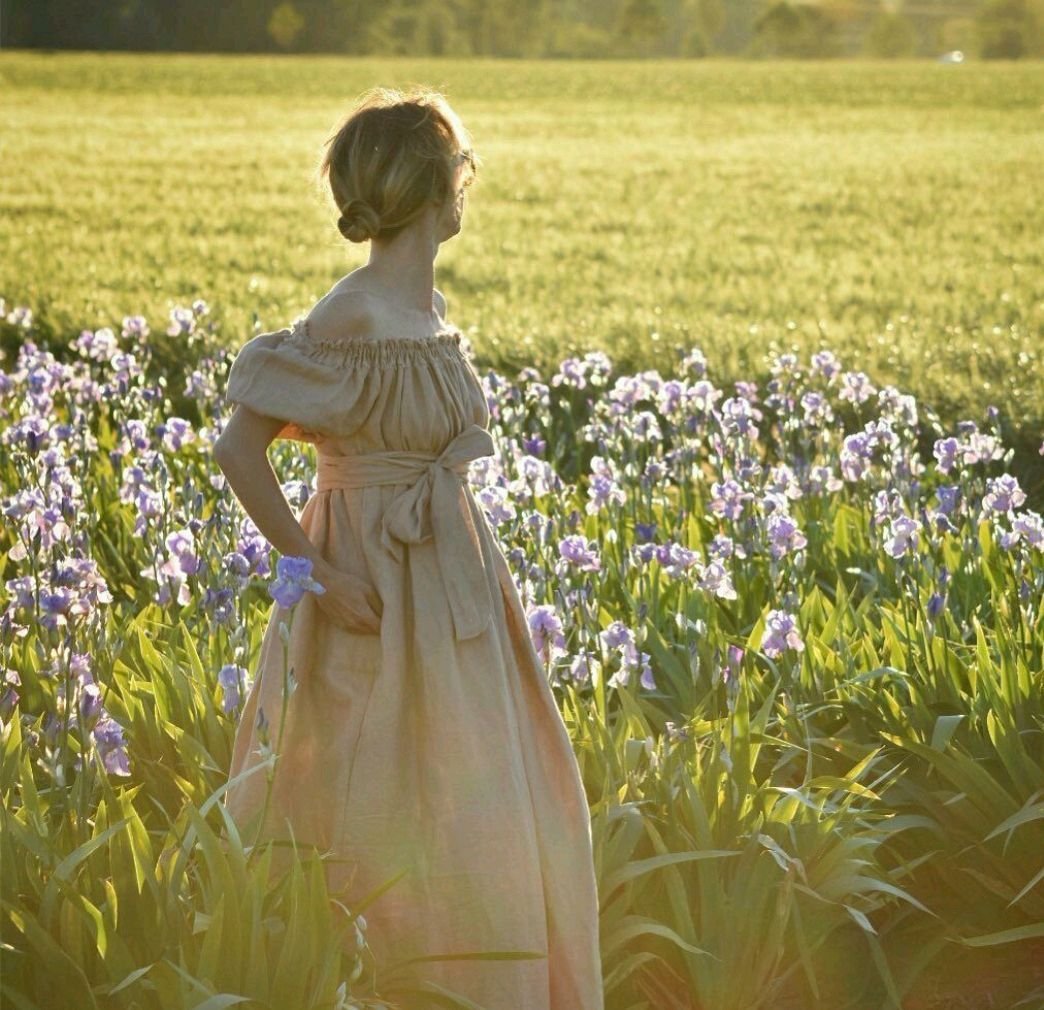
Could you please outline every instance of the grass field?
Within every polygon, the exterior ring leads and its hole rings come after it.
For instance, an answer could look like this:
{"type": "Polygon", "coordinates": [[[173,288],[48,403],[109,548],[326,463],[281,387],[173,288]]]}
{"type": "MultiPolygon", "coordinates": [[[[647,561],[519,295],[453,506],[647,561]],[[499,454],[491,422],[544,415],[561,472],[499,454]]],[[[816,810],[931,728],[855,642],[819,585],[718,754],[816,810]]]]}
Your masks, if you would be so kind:
{"type": "MultiPolygon", "coordinates": [[[[471,126],[485,162],[463,232],[437,263],[451,321],[469,331],[499,453],[469,480],[503,547],[575,750],[591,809],[606,1010],[965,1010],[1044,1007],[1044,521],[1035,507],[1044,416],[1041,170],[1044,69],[1027,65],[468,63],[6,54],[0,54],[0,290],[1,342],[0,566],[0,1002],[26,1010],[382,1009],[476,1006],[416,995],[405,965],[373,961],[363,915],[375,895],[329,893],[320,861],[304,857],[271,881],[272,846],[236,832],[218,802],[272,606],[273,549],[246,518],[213,456],[232,354],[257,328],[284,326],[364,254],[342,242],[309,175],[334,116],[367,84],[425,81],[445,89],[471,126]],[[165,334],[168,311],[197,299],[182,331],[165,334]]],[[[280,439],[269,454],[289,501],[301,508],[316,470],[313,449],[280,439]]],[[[270,789],[280,766],[281,722],[311,689],[285,666],[281,710],[267,714],[262,765],[270,789]]]]}
{"type": "Polygon", "coordinates": [[[60,331],[107,324],[134,312],[164,320],[170,304],[203,296],[217,311],[230,347],[292,318],[367,254],[339,237],[327,198],[311,181],[325,137],[355,95],[372,84],[428,83],[444,89],[469,126],[485,164],[470,196],[464,232],[439,253],[436,281],[448,298],[450,320],[470,332],[481,359],[510,373],[521,364],[551,365],[571,350],[604,349],[624,368],[670,367],[675,343],[699,345],[723,379],[762,369],[768,348],[833,346],[853,366],[923,397],[951,421],[997,403],[1026,469],[1044,427],[1044,242],[1043,64],[998,63],[951,66],[925,62],[808,63],[444,61],[27,53],[0,53],[0,297],[28,305],[60,331]]]}

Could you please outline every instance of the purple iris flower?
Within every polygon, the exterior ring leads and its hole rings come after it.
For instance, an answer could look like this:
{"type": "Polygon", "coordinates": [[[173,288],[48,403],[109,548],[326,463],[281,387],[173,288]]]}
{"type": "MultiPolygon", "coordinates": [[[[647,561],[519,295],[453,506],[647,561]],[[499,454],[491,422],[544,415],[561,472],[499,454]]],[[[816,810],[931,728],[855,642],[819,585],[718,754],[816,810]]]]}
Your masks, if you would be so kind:
{"type": "Polygon", "coordinates": [[[560,540],[558,545],[560,557],[569,563],[585,571],[595,571],[600,570],[600,560],[596,547],[583,536],[574,534],[567,536],[560,540]]]}
{"type": "Polygon", "coordinates": [[[721,560],[712,560],[700,570],[698,586],[702,589],[721,599],[736,599],[737,595],[731,580],[731,574],[721,560]]]}
{"type": "Polygon", "coordinates": [[[841,377],[841,388],[838,394],[839,399],[851,401],[855,404],[861,404],[877,391],[864,372],[844,372],[841,377]]]}
{"type": "Polygon", "coordinates": [[[590,480],[588,491],[589,502],[586,509],[590,513],[596,512],[610,504],[624,504],[626,500],[626,495],[622,488],[610,477],[602,475],[593,475],[590,480]]]}
{"type": "Polygon", "coordinates": [[[553,605],[540,605],[529,608],[527,618],[531,637],[535,648],[545,664],[563,652],[565,641],[562,623],[557,614],[553,605]]]}
{"type": "Polygon", "coordinates": [[[784,651],[791,650],[797,652],[803,651],[804,645],[799,633],[795,616],[785,611],[773,609],[767,616],[761,644],[761,648],[767,656],[774,657],[781,655],[784,651]]]}
{"type": "Polygon", "coordinates": [[[846,481],[853,482],[860,480],[867,473],[872,455],[872,447],[866,433],[860,432],[849,435],[844,438],[840,455],[840,468],[842,476],[846,481]]]}
{"type": "Polygon", "coordinates": [[[276,567],[277,578],[268,585],[269,594],[281,608],[290,609],[298,603],[307,590],[320,594],[325,592],[325,588],[311,577],[313,562],[309,557],[285,555],[279,558],[276,567]]]}
{"type": "Polygon", "coordinates": [[[710,510],[714,513],[733,520],[737,519],[743,514],[743,503],[753,498],[753,494],[745,489],[734,478],[729,478],[722,482],[716,482],[712,484],[710,510]]]}
{"type": "Polygon", "coordinates": [[[821,375],[830,383],[833,379],[841,370],[841,364],[833,352],[826,350],[822,350],[812,355],[811,362],[813,370],[821,375]]]}
{"type": "Polygon", "coordinates": [[[669,576],[676,579],[684,576],[685,572],[698,563],[699,555],[694,551],[684,547],[679,543],[672,541],[666,544],[658,546],[656,552],[657,559],[669,576]]]}
{"type": "Polygon", "coordinates": [[[807,539],[793,518],[788,514],[776,512],[769,517],[766,528],[768,533],[770,555],[773,559],[778,560],[790,553],[800,550],[807,545],[807,539]]]}
{"type": "Polygon", "coordinates": [[[586,684],[591,682],[593,673],[601,668],[597,659],[586,654],[582,653],[575,656],[570,664],[569,671],[570,680],[578,684],[586,684]]]}
{"type": "Polygon", "coordinates": [[[1030,546],[1039,549],[1044,548],[1044,521],[1038,513],[1030,511],[1012,519],[1012,529],[1030,546]]]}
{"type": "Polygon", "coordinates": [[[1022,505],[1026,499],[1026,495],[1022,490],[1016,477],[1009,474],[1004,474],[987,482],[987,492],[983,499],[984,508],[995,513],[1005,514],[1022,505]]]}
{"type": "Polygon", "coordinates": [[[122,776],[130,776],[129,761],[122,728],[118,722],[111,718],[108,714],[104,714],[95,725],[92,732],[94,741],[107,773],[122,776]]]}
{"type": "Polygon", "coordinates": [[[643,487],[647,487],[658,483],[666,477],[667,469],[663,462],[654,458],[650,458],[646,462],[644,470],[640,480],[643,487]]]}
{"type": "Polygon", "coordinates": [[[939,504],[938,511],[944,515],[948,516],[952,514],[956,509],[960,499],[960,489],[959,485],[940,485],[936,490],[936,494],[939,504]]]}
{"type": "Polygon", "coordinates": [[[227,664],[220,669],[218,676],[218,682],[223,692],[223,712],[228,715],[239,706],[241,699],[241,684],[248,673],[244,668],[235,664],[227,664]]]}
{"type": "Polygon", "coordinates": [[[547,445],[547,441],[538,435],[530,437],[523,436],[522,441],[523,450],[527,453],[536,456],[542,455],[547,445]]]}
{"type": "Polygon", "coordinates": [[[708,554],[711,558],[724,559],[733,556],[736,552],[736,547],[732,538],[724,534],[718,534],[712,540],[707,548],[708,554]]]}
{"type": "Polygon", "coordinates": [[[892,520],[889,535],[884,544],[884,550],[892,557],[897,559],[917,550],[920,526],[918,521],[907,516],[899,516],[892,520]]]}

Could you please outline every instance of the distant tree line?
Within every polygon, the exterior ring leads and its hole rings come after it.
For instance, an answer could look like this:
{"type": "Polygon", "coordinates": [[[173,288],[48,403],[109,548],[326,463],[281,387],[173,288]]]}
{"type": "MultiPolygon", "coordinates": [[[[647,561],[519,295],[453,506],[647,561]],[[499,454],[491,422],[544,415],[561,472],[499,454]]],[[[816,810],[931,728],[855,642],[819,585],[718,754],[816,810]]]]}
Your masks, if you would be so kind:
{"type": "Polygon", "coordinates": [[[818,3],[777,0],[220,0],[0,0],[0,47],[161,51],[344,53],[357,55],[494,56],[539,58],[600,57],[701,57],[715,54],[792,57],[933,55],[958,48],[973,56],[1011,58],[1044,56],[1044,0],[822,0],[818,3]]]}

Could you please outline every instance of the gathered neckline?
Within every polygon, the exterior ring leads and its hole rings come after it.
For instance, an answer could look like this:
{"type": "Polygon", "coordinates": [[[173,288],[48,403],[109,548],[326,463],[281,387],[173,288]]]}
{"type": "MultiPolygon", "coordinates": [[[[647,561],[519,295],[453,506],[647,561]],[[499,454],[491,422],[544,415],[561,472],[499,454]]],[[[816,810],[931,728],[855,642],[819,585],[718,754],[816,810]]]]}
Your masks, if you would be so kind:
{"type": "Polygon", "coordinates": [[[355,337],[335,338],[315,338],[311,334],[306,317],[300,316],[287,329],[289,340],[308,356],[336,365],[346,365],[350,362],[381,368],[430,361],[454,359],[467,355],[462,345],[463,334],[459,329],[448,325],[436,333],[423,338],[407,337],[391,337],[372,339],[355,337]]]}
{"type": "Polygon", "coordinates": [[[459,343],[462,335],[458,328],[448,324],[434,334],[423,337],[403,337],[397,336],[374,339],[352,337],[324,339],[312,337],[307,318],[303,316],[293,321],[291,329],[299,331],[309,343],[319,346],[329,346],[334,347],[351,344],[367,346],[414,344],[424,345],[435,342],[448,341],[459,343]]]}

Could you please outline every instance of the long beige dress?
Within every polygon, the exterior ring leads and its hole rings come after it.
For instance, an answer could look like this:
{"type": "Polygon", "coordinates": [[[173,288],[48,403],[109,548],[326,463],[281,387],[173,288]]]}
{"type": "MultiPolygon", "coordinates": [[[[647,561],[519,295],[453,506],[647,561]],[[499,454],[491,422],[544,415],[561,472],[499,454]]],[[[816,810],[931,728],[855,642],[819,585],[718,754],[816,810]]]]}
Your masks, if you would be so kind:
{"type": "MultiPolygon", "coordinates": [[[[448,327],[428,338],[318,340],[301,318],[285,329],[258,334],[240,350],[231,367],[225,399],[287,422],[278,435],[318,446],[317,488],[299,518],[305,533],[333,565],[370,581],[383,603],[380,634],[355,633],[327,618],[307,592],[294,609],[287,656],[299,686],[290,696],[264,837],[293,838],[332,852],[341,862],[325,861],[328,884],[349,907],[401,871],[406,873],[365,911],[367,939],[380,965],[422,954],[522,949],[545,955],[535,959],[427,962],[412,977],[436,981],[490,1010],[603,1010],[603,999],[590,814],[569,736],[529,633],[525,612],[504,555],[466,480],[469,461],[495,452],[485,396],[461,331],[448,327]]],[[[254,678],[236,734],[230,779],[260,760],[257,709],[262,706],[273,748],[279,736],[284,654],[277,624],[291,615],[273,604],[254,678]]],[[[260,819],[266,775],[260,770],[227,791],[226,805],[238,828],[260,819]]]]}

